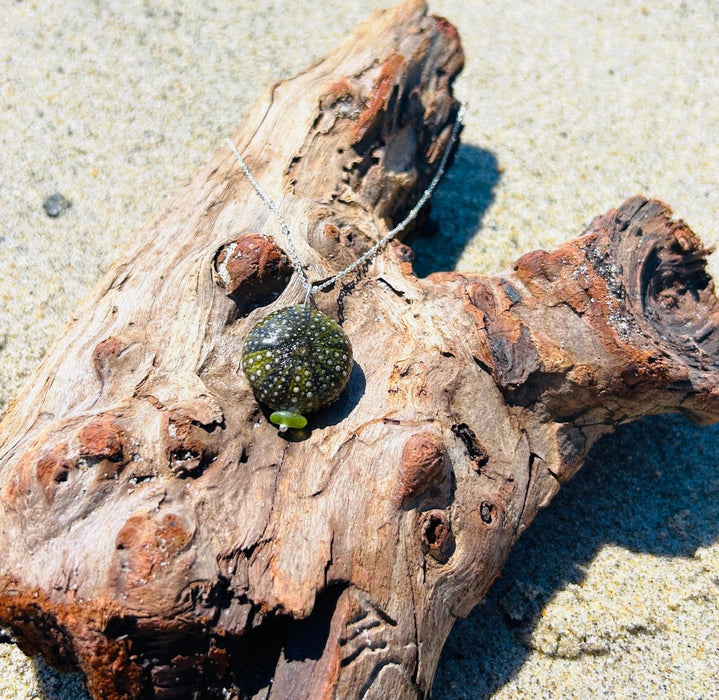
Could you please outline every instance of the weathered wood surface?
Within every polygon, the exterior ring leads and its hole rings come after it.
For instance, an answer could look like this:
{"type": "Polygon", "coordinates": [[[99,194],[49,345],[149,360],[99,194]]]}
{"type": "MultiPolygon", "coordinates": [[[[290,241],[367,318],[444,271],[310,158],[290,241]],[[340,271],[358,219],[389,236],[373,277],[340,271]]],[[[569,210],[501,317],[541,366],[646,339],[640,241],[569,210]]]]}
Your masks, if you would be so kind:
{"type": "MultiPolygon", "coordinates": [[[[678,411],[703,424],[719,418],[719,309],[699,239],[661,204],[636,197],[594,221],[583,236],[551,252],[530,252],[503,276],[440,273],[420,281],[411,274],[411,250],[396,242],[362,275],[317,298],[319,308],[342,322],[353,343],[356,364],[349,388],[334,405],[311,418],[311,431],[283,440],[258,406],[238,365],[242,337],[268,310],[300,301],[303,292],[284,255],[268,235],[278,234],[276,224],[226,150],[222,149],[104,277],[4,419],[0,431],[0,624],[11,627],[21,647],[58,665],[80,667],[95,697],[416,697],[428,693],[442,646],[455,618],[466,614],[484,595],[520,534],[577,468],[596,439],[621,423],[649,413],[678,411]]],[[[459,38],[448,22],[427,15],[423,3],[409,2],[369,20],[325,61],[266,93],[234,137],[260,182],[279,203],[314,280],[343,268],[404,215],[426,185],[447,141],[457,106],[450,87],[463,62],[459,38]]]]}

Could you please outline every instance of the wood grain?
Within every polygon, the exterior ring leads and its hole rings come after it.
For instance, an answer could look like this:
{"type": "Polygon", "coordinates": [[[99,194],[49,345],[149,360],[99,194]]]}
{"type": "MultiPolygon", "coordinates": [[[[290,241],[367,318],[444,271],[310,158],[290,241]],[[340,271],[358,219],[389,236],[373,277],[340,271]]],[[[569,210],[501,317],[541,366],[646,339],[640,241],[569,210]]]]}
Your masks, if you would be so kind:
{"type": "MultiPolygon", "coordinates": [[[[396,241],[366,270],[316,298],[319,309],[341,322],[353,343],[355,364],[348,388],[333,405],[311,416],[309,430],[283,438],[255,400],[239,365],[240,346],[250,327],[269,311],[302,301],[303,290],[285,255],[275,222],[225,148],[220,150],[97,285],[0,425],[0,624],[11,628],[24,652],[85,672],[90,691],[98,698],[270,697],[411,698],[428,694],[440,651],[453,622],[483,598],[519,535],[580,466],[592,443],[617,425],[650,413],[678,411],[703,424],[719,418],[717,303],[700,240],[661,203],[636,197],[596,219],[582,236],[553,251],[528,253],[503,275],[439,273],[420,280],[412,274],[411,249],[396,241]]],[[[413,0],[370,18],[324,61],[265,93],[234,137],[257,179],[281,207],[312,280],[327,278],[347,265],[403,217],[428,183],[447,143],[458,106],[450,88],[464,61],[455,28],[413,0]]]]}

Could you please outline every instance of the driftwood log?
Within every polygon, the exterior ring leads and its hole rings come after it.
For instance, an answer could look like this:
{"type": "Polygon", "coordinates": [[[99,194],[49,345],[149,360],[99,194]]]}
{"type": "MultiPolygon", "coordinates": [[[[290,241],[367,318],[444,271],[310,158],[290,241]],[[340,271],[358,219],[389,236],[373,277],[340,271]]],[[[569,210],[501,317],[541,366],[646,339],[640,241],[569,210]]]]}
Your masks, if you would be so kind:
{"type": "MultiPolygon", "coordinates": [[[[0,619],[27,654],[40,654],[54,666],[82,669],[96,698],[410,698],[429,694],[439,654],[454,621],[482,599],[522,531],[581,465],[593,442],[619,424],[652,413],[677,411],[702,424],[719,418],[719,310],[701,241],[661,203],[636,197],[593,221],[584,235],[551,252],[531,252],[502,275],[443,273],[414,278],[409,247],[395,242],[362,274],[317,297],[318,308],[341,321],[353,343],[356,362],[348,388],[332,406],[312,416],[309,430],[282,438],[257,403],[238,365],[241,342],[250,327],[271,309],[302,301],[302,289],[284,253],[275,222],[226,150],[222,149],[103,278],[5,417],[0,429],[0,619]]],[[[430,179],[445,146],[458,107],[450,88],[464,61],[456,30],[415,0],[373,16],[326,60],[265,94],[234,137],[261,184],[281,205],[312,280],[328,277],[357,257],[408,211],[430,179]]]]}

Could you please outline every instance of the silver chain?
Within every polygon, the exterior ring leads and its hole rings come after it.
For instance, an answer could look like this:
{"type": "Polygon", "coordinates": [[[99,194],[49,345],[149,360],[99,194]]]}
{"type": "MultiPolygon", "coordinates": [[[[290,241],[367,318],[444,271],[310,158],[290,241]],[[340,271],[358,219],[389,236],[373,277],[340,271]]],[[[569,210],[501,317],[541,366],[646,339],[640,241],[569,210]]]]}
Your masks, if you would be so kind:
{"type": "Polygon", "coordinates": [[[326,289],[373,258],[398,234],[405,230],[414,220],[432,195],[443,175],[450,155],[458,136],[467,105],[462,101],[449,140],[434,176],[418,201],[402,221],[347,267],[330,278],[318,284],[311,284],[298,252],[294,245],[289,227],[277,205],[262,189],[259,183],[252,174],[242,156],[233,142],[227,138],[226,143],[234,155],[246,177],[264,203],[275,216],[279,223],[286,242],[289,254],[294,266],[300,277],[301,284],[305,291],[305,304],[316,293],[326,289]]]}

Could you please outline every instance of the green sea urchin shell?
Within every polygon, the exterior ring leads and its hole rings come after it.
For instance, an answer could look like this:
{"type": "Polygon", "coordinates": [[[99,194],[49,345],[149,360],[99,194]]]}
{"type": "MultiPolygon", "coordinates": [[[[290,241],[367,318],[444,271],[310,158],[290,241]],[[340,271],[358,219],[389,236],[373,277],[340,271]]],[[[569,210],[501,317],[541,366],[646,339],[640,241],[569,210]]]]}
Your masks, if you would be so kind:
{"type": "Polygon", "coordinates": [[[297,305],[275,311],[258,322],[245,339],[242,352],[242,367],[259,402],[273,410],[271,419],[283,429],[300,426],[305,414],[313,412],[335,400],[347,383],[353,366],[352,351],[349,339],[340,326],[328,316],[305,305],[297,305]]]}

